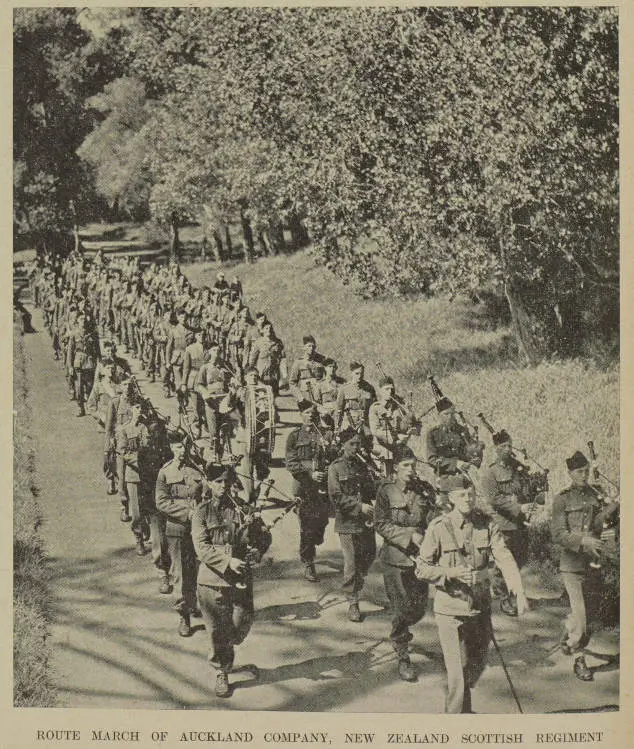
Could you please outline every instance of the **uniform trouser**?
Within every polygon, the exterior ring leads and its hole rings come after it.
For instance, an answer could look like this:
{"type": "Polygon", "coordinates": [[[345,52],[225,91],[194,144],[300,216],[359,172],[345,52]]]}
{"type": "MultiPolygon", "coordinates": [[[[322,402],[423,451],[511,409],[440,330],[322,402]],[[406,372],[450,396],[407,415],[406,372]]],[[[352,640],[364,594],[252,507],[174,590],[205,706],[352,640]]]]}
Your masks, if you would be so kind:
{"type": "Polygon", "coordinates": [[[152,550],[152,562],[160,577],[167,575],[170,568],[170,564],[167,539],[165,532],[166,523],[165,519],[161,514],[154,510],[149,512],[148,518],[149,522],[150,539],[152,550]]]}
{"type": "Polygon", "coordinates": [[[392,607],[393,613],[392,627],[390,638],[394,649],[399,655],[407,653],[407,646],[413,637],[408,628],[423,619],[428,599],[428,584],[415,576],[414,567],[400,567],[384,563],[383,576],[386,593],[392,607]]]}
{"type": "Polygon", "coordinates": [[[181,613],[188,613],[196,608],[196,583],[197,563],[191,535],[187,534],[183,536],[168,536],[167,541],[170,560],[170,576],[176,598],[174,607],[181,613]]]}
{"type": "Polygon", "coordinates": [[[75,397],[80,407],[84,406],[91,392],[94,382],[94,369],[77,369],[75,373],[75,397]]]}
{"type": "Polygon", "coordinates": [[[340,542],[343,554],[344,567],[342,589],[350,603],[357,603],[359,599],[359,594],[363,587],[364,580],[376,555],[376,544],[374,528],[364,530],[360,533],[339,533],[340,542]]]}
{"type": "Polygon", "coordinates": [[[445,706],[445,713],[471,713],[471,689],[476,683],[485,668],[491,632],[491,623],[490,612],[486,611],[472,616],[455,616],[436,613],[435,617],[447,673],[447,688],[445,706]]]}
{"type": "MultiPolygon", "coordinates": [[[[528,530],[524,528],[515,530],[501,531],[507,546],[516,561],[519,570],[521,570],[528,560],[528,530]]],[[[495,595],[507,599],[511,597],[501,572],[497,566],[495,566],[491,576],[491,585],[495,595]]]]}
{"type": "Polygon", "coordinates": [[[315,558],[316,547],[324,542],[324,533],[329,521],[329,501],[327,495],[320,494],[315,486],[304,486],[295,484],[295,495],[301,497],[302,501],[299,506],[298,513],[300,529],[299,552],[300,559],[304,564],[313,562],[315,558]]]}
{"type": "Polygon", "coordinates": [[[138,351],[138,344],[137,337],[136,322],[129,318],[126,321],[126,333],[127,345],[133,354],[136,355],[138,351]]]}
{"type": "Polygon", "coordinates": [[[240,590],[234,587],[214,587],[198,584],[198,599],[206,628],[210,638],[209,662],[212,667],[227,673],[232,669],[234,658],[234,646],[242,643],[248,634],[253,623],[254,613],[252,581],[248,580],[246,589],[240,590]]]}
{"type": "Polygon", "coordinates": [[[578,655],[588,644],[590,637],[587,626],[588,618],[588,613],[592,614],[597,608],[600,600],[600,588],[601,578],[599,570],[588,573],[582,572],[560,572],[570,602],[571,610],[565,622],[565,636],[564,643],[570,648],[572,655],[578,655]]]}
{"type": "Polygon", "coordinates": [[[126,483],[127,494],[129,502],[128,507],[132,519],[131,524],[131,529],[137,541],[143,540],[146,535],[147,522],[142,514],[140,504],[140,483],[128,481],[126,483]]]}

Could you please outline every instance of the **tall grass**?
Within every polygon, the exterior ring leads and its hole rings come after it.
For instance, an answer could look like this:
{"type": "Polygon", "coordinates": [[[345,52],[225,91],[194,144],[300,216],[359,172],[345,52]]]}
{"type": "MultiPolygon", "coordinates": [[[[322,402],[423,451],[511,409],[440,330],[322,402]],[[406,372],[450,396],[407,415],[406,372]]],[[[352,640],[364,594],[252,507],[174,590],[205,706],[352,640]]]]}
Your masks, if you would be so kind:
{"type": "Polygon", "coordinates": [[[13,460],[14,516],[14,604],[13,620],[14,630],[14,706],[19,707],[47,707],[55,704],[55,690],[51,683],[49,671],[48,625],[47,610],[48,603],[47,570],[39,529],[41,520],[37,497],[34,454],[31,432],[31,424],[22,335],[14,335],[14,456],[13,460]]]}

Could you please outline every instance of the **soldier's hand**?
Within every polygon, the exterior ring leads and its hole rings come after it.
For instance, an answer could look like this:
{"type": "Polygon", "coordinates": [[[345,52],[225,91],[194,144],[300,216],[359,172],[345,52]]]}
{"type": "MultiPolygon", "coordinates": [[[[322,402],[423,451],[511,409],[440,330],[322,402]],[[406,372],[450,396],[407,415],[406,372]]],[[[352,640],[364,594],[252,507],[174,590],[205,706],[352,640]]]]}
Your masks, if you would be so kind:
{"type": "Polygon", "coordinates": [[[457,460],[456,465],[457,469],[461,471],[468,471],[471,465],[471,463],[464,461],[460,460],[457,460]]]}
{"type": "Polygon", "coordinates": [[[361,510],[364,515],[368,515],[371,518],[375,517],[374,516],[374,507],[371,505],[366,503],[362,503],[361,508],[361,510]]]}
{"type": "Polygon", "coordinates": [[[585,536],[587,537],[583,537],[581,544],[583,550],[587,553],[596,558],[598,558],[600,553],[603,548],[603,540],[589,536],[585,536]]]}
{"type": "Polygon", "coordinates": [[[451,579],[457,580],[464,583],[468,585],[472,585],[473,579],[473,571],[471,568],[464,566],[452,568],[451,567],[447,574],[447,576],[451,579]]]}
{"type": "Polygon", "coordinates": [[[321,482],[325,479],[326,475],[324,471],[322,471],[316,470],[312,472],[312,479],[316,482],[321,482]]]}
{"type": "Polygon", "coordinates": [[[232,557],[229,562],[229,568],[234,572],[239,575],[243,574],[245,570],[245,562],[237,558],[232,557]]]}
{"type": "Polygon", "coordinates": [[[416,531],[413,531],[411,541],[415,546],[420,547],[421,544],[423,540],[423,535],[416,531]]]}

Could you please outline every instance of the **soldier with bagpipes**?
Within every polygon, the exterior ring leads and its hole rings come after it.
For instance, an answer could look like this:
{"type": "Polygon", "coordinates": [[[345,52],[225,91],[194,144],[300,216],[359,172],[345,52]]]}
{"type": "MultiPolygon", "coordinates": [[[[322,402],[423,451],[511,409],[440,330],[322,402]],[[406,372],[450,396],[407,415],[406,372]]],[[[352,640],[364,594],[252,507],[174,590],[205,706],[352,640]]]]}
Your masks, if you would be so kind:
{"type": "Polygon", "coordinates": [[[252,565],[259,562],[271,544],[271,534],[252,506],[232,494],[231,486],[234,476],[232,467],[210,464],[205,481],[211,495],[192,511],[192,535],[194,547],[200,563],[197,580],[198,600],[210,639],[209,664],[216,672],[215,694],[223,699],[231,695],[228,676],[234,665],[235,646],[241,644],[249,633],[254,617],[252,565]]]}
{"type": "MultiPolygon", "coordinates": [[[[482,497],[492,517],[496,522],[519,569],[523,568],[528,559],[528,526],[534,506],[545,504],[545,493],[548,488],[548,471],[531,472],[529,466],[519,460],[513,447],[512,438],[505,429],[495,432],[481,413],[480,417],[491,432],[497,458],[482,470],[480,480],[480,489],[482,497]]],[[[499,569],[495,568],[492,581],[493,591],[501,597],[500,608],[503,613],[509,616],[517,616],[517,607],[514,595],[509,592],[499,569]]]]}
{"type": "Polygon", "coordinates": [[[386,593],[392,607],[393,615],[390,639],[398,658],[398,674],[403,681],[415,682],[418,678],[408,655],[408,645],[413,637],[409,628],[420,621],[425,613],[428,597],[428,583],[415,577],[415,557],[418,553],[428,522],[435,510],[435,495],[433,487],[416,475],[417,457],[406,444],[395,448],[393,453],[394,475],[381,481],[377,490],[374,514],[375,530],[384,540],[379,556],[383,565],[383,576],[386,593]]]}
{"type": "Polygon", "coordinates": [[[332,431],[322,431],[317,425],[318,415],[316,405],[311,401],[302,399],[297,402],[303,424],[288,434],[285,451],[285,461],[286,467],[293,477],[293,494],[301,499],[298,510],[298,514],[300,530],[299,555],[305,569],[305,578],[311,582],[317,582],[318,578],[315,569],[316,546],[323,544],[325,531],[329,520],[329,502],[326,485],[328,463],[335,457],[332,453],[332,431]]]}
{"type": "MultiPolygon", "coordinates": [[[[571,610],[565,624],[565,632],[561,642],[561,652],[574,658],[573,672],[577,678],[583,681],[593,681],[593,673],[585,661],[584,650],[589,641],[587,606],[596,610],[602,583],[600,571],[602,563],[611,551],[616,552],[614,529],[618,522],[620,504],[616,501],[609,501],[596,487],[589,484],[590,464],[584,453],[577,451],[565,461],[572,484],[556,495],[553,501],[551,528],[553,542],[561,547],[560,572],[569,599],[571,610]]],[[[594,449],[590,442],[592,454],[594,449]]]]}

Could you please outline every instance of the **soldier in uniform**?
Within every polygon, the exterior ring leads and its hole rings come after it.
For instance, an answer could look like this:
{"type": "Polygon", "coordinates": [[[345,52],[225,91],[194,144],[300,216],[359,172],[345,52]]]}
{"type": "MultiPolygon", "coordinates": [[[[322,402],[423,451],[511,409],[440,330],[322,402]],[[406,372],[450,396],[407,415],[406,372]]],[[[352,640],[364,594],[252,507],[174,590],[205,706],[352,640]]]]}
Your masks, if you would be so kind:
{"type": "Polygon", "coordinates": [[[587,666],[583,652],[590,638],[587,626],[586,604],[596,604],[597,594],[601,581],[597,565],[605,549],[604,524],[616,517],[620,506],[615,502],[604,504],[597,492],[588,482],[590,466],[588,460],[581,452],[577,451],[566,462],[572,485],[559,493],[553,500],[551,531],[553,541],[561,547],[560,570],[570,603],[571,611],[566,621],[564,638],[561,644],[563,653],[574,658],[573,670],[576,677],[583,681],[593,681],[593,673],[587,666]]]}
{"type": "Polygon", "coordinates": [[[404,408],[395,395],[394,382],[391,377],[384,377],[379,381],[378,392],[378,399],[370,407],[368,415],[369,430],[373,439],[372,454],[382,465],[386,476],[391,475],[393,467],[393,454],[396,448],[406,443],[410,436],[414,433],[410,419],[404,408]]]}
{"type": "Polygon", "coordinates": [[[118,480],[118,491],[121,504],[120,518],[121,522],[130,522],[131,518],[129,514],[129,502],[125,482],[125,474],[126,466],[117,444],[117,436],[121,427],[127,423],[132,417],[132,404],[135,398],[135,388],[132,382],[126,382],[117,388],[117,394],[108,404],[105,427],[104,466],[104,471],[109,479],[110,484],[108,490],[108,494],[114,494],[116,490],[116,484],[118,480]]]}
{"type": "Polygon", "coordinates": [[[448,492],[453,509],[430,522],[422,542],[416,572],[417,577],[436,586],[434,605],[435,617],[447,673],[447,685],[445,713],[471,713],[471,691],[485,667],[492,627],[488,564],[493,559],[501,570],[509,589],[516,594],[518,613],[522,614],[528,607],[518,568],[495,522],[475,509],[475,491],[465,475],[456,475],[449,481],[448,492]]]}
{"type": "Polygon", "coordinates": [[[143,467],[139,465],[139,456],[143,456],[143,448],[147,447],[149,440],[149,434],[147,428],[141,421],[141,402],[135,398],[131,403],[131,419],[126,423],[120,425],[117,431],[117,448],[121,455],[125,468],[125,487],[132,519],[131,528],[135,538],[137,555],[142,556],[149,552],[144,543],[144,539],[149,533],[149,529],[144,529],[144,518],[142,517],[140,500],[143,490],[139,485],[146,476],[143,467]]]}
{"type": "Polygon", "coordinates": [[[188,637],[192,635],[190,616],[198,613],[196,602],[196,561],[191,533],[191,518],[195,508],[202,498],[202,477],[199,471],[185,464],[186,447],[183,441],[185,436],[179,432],[171,432],[170,437],[170,446],[174,457],[159,470],[156,483],[155,494],[156,507],[166,518],[166,535],[171,562],[170,576],[176,598],[174,608],[180,616],[178,632],[181,637],[188,637]]]}
{"type": "Polygon", "coordinates": [[[99,347],[97,333],[89,324],[85,315],[78,315],[76,328],[71,331],[69,342],[69,360],[72,361],[71,376],[74,383],[75,395],[78,405],[78,411],[77,416],[82,417],[86,415],[85,405],[93,386],[95,369],[99,352],[99,347]]]}
{"type": "Polygon", "coordinates": [[[326,452],[325,435],[321,434],[316,426],[317,411],[313,402],[306,400],[300,400],[298,406],[302,420],[302,425],[289,433],[286,444],[285,455],[286,467],[293,477],[293,495],[301,499],[298,510],[300,532],[299,555],[305,569],[305,578],[313,583],[318,581],[314,563],[316,551],[315,547],[323,543],[325,530],[329,520],[329,502],[325,484],[326,476],[326,452]]]}
{"type": "MultiPolygon", "coordinates": [[[[528,532],[527,527],[529,520],[527,505],[537,498],[525,495],[528,487],[522,478],[525,468],[513,455],[512,439],[505,429],[493,434],[492,439],[497,455],[496,460],[483,470],[480,479],[480,490],[492,517],[496,522],[520,570],[526,564],[528,557],[528,532]]],[[[495,567],[493,578],[493,588],[501,597],[500,607],[502,612],[509,616],[517,616],[517,607],[514,597],[507,589],[500,571],[495,567]]]]}
{"type": "Polygon", "coordinates": [[[217,672],[215,690],[217,697],[226,698],[232,693],[227,678],[233,667],[235,647],[244,641],[250,630],[254,617],[252,565],[258,563],[271,544],[271,535],[261,522],[248,516],[249,508],[229,495],[229,483],[233,474],[227,467],[211,464],[206,473],[211,496],[194,510],[192,520],[192,534],[195,551],[200,562],[197,583],[198,598],[210,641],[209,664],[217,672]]]}
{"type": "Polygon", "coordinates": [[[330,428],[334,430],[335,422],[334,417],[337,405],[337,399],[343,380],[336,375],[337,364],[335,360],[331,358],[326,358],[323,363],[324,369],[324,375],[322,379],[315,383],[313,390],[313,394],[318,405],[317,407],[323,423],[330,428]]]}
{"type": "Polygon", "coordinates": [[[353,361],[350,365],[350,381],[341,387],[338,392],[336,408],[335,423],[337,430],[347,427],[351,427],[367,436],[369,434],[368,417],[370,406],[376,399],[376,394],[374,388],[364,380],[364,365],[353,361]]]}
{"type": "Polygon", "coordinates": [[[220,353],[218,344],[213,344],[209,349],[207,362],[203,364],[199,371],[196,386],[197,395],[203,405],[204,417],[207,427],[211,449],[216,456],[220,453],[219,431],[220,415],[219,411],[220,403],[227,394],[227,384],[228,374],[221,364],[220,353]]]}
{"type": "MultiPolygon", "coordinates": [[[[185,325],[186,317],[186,312],[183,308],[179,308],[176,312],[177,324],[171,329],[168,341],[166,345],[166,358],[169,372],[173,382],[174,389],[178,391],[183,383],[183,370],[185,351],[190,340],[190,334],[185,325]]],[[[169,382],[166,385],[166,397],[170,396],[169,382]]]]}
{"type": "Polygon", "coordinates": [[[249,366],[256,369],[262,383],[271,387],[275,396],[279,395],[280,381],[287,379],[286,362],[286,357],[282,341],[276,336],[269,321],[263,324],[261,337],[254,342],[251,348],[249,366]]]}
{"type": "Polygon", "coordinates": [[[372,503],[375,496],[375,489],[372,476],[366,464],[361,461],[358,456],[361,446],[361,437],[353,427],[348,427],[339,434],[343,450],[341,456],[328,467],[328,493],[335,510],[335,530],[339,535],[343,555],[344,567],[342,588],[349,601],[348,619],[354,622],[362,621],[359,605],[359,594],[363,587],[364,580],[376,555],[376,544],[373,524],[374,510],[372,503]]]}
{"type": "Polygon", "coordinates": [[[289,377],[289,385],[294,395],[298,401],[305,399],[314,400],[314,393],[311,395],[312,386],[323,377],[323,367],[324,357],[316,351],[316,343],[315,338],[311,335],[303,336],[303,352],[302,356],[294,361],[291,370],[289,377]]]}
{"type": "Polygon", "coordinates": [[[434,491],[430,485],[418,478],[416,471],[416,457],[409,446],[401,446],[394,451],[394,476],[384,479],[378,486],[375,505],[375,529],[384,540],[379,556],[383,564],[383,574],[385,589],[393,611],[392,629],[389,637],[398,656],[398,674],[401,679],[411,682],[417,681],[417,677],[408,654],[408,645],[413,637],[409,628],[421,620],[425,612],[428,598],[428,584],[415,576],[415,564],[411,557],[417,554],[425,532],[430,514],[434,511],[434,491]]]}

